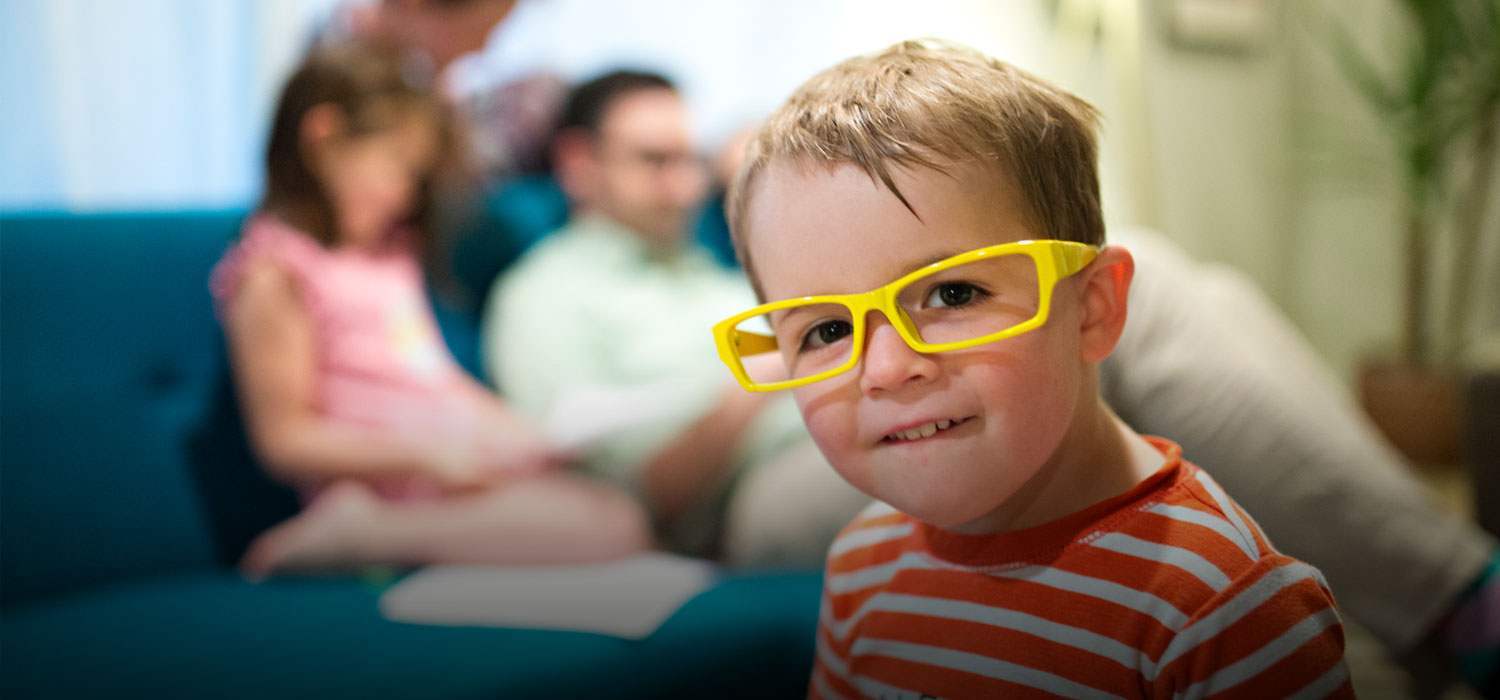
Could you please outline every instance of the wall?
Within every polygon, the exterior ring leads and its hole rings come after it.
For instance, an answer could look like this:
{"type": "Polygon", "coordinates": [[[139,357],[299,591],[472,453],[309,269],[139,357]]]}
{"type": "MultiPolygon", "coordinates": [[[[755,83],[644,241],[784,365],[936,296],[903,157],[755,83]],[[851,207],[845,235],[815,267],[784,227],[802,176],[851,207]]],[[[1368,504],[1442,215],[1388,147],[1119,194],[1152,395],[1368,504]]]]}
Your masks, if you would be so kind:
{"type": "MultiPolygon", "coordinates": [[[[1330,11],[1379,54],[1390,55],[1403,30],[1394,3],[1341,0],[1261,2],[1264,25],[1236,50],[1211,49],[1175,40],[1167,19],[1170,0],[1148,0],[1141,28],[1146,120],[1157,184],[1154,203],[1116,216],[1116,222],[1155,225],[1200,258],[1232,264],[1254,278],[1300,327],[1341,378],[1351,382],[1362,357],[1393,350],[1400,318],[1401,276],[1400,183],[1387,136],[1330,57],[1325,21],[1330,11]]],[[[1484,354],[1490,363],[1500,363],[1495,346],[1480,350],[1481,336],[1500,330],[1500,191],[1498,182],[1485,228],[1488,238],[1477,260],[1487,285],[1476,292],[1471,355],[1484,354]]],[[[1107,168],[1106,180],[1122,177],[1122,167],[1107,168]]]]}

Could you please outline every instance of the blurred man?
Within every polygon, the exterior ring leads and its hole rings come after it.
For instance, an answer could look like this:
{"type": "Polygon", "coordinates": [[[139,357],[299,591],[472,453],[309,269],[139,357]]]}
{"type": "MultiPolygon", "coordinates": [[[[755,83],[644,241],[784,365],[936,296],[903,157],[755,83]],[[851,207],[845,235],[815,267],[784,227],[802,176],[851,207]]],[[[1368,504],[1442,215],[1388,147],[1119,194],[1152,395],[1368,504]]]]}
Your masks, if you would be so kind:
{"type": "Polygon", "coordinates": [[[687,235],[707,189],[707,171],[693,149],[686,107],[670,81],[656,74],[619,71],[580,86],[570,95],[553,149],[555,173],[571,204],[570,222],[527,253],[492,289],[482,329],[484,359],[494,382],[518,407],[553,422],[620,426],[583,455],[587,470],[638,492],[652,510],[660,534],[677,550],[700,555],[724,554],[737,562],[817,564],[842,521],[867,502],[826,468],[787,397],[743,392],[716,360],[709,327],[754,299],[741,274],[725,271],[687,235]]]}

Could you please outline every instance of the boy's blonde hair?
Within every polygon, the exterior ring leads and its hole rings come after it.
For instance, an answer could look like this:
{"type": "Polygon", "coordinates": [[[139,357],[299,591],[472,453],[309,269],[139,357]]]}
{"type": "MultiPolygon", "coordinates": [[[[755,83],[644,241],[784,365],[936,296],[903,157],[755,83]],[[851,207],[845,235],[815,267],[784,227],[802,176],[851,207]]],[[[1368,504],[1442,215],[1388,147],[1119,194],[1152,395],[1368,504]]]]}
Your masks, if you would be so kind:
{"type": "Polygon", "coordinates": [[[745,219],[756,178],[773,162],[831,165],[854,164],[889,188],[919,218],[890,175],[892,166],[931,167],[974,161],[994,168],[1017,186],[1026,215],[1045,237],[1102,245],[1104,232],[1096,164],[1098,111],[1085,101],[1018,68],[961,45],[937,40],[903,41],[875,54],[850,58],[812,77],[769,117],[749,145],[745,161],[729,192],[728,211],[737,256],[760,292],[746,246],[745,219]]]}

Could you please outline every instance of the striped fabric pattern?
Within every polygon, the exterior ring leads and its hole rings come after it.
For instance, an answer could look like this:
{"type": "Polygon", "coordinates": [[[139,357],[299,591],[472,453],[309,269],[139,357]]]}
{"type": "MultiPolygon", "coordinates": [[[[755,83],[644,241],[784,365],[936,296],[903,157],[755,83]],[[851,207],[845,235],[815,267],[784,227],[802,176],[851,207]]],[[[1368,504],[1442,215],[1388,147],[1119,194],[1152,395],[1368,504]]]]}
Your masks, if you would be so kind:
{"type": "Polygon", "coordinates": [[[829,550],[810,698],[936,698],[1313,698],[1354,696],[1343,657],[1343,632],[1332,596],[1318,570],[1275,551],[1257,526],[1204,471],[1180,459],[1180,448],[1166,440],[1150,439],[1169,459],[1165,467],[1131,491],[1054,522],[1022,531],[980,536],[959,535],[926,525],[877,502],[846,528],[829,550]]]}

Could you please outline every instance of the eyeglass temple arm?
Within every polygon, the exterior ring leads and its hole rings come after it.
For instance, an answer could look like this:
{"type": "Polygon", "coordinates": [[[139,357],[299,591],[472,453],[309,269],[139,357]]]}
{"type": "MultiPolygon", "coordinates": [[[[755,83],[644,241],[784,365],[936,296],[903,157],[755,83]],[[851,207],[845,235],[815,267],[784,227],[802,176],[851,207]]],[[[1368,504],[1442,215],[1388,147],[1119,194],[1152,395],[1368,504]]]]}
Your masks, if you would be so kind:
{"type": "Polygon", "coordinates": [[[1064,277],[1077,272],[1094,260],[1098,256],[1099,250],[1093,246],[1081,245],[1071,245],[1059,246],[1058,267],[1058,277],[1064,277]]]}
{"type": "Polygon", "coordinates": [[[734,330],[732,334],[732,339],[738,352],[742,356],[750,356],[775,351],[779,348],[776,337],[743,330],[734,330]]]}

